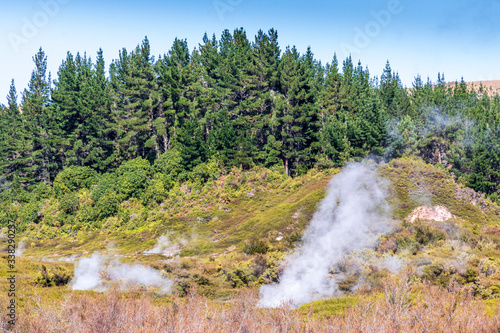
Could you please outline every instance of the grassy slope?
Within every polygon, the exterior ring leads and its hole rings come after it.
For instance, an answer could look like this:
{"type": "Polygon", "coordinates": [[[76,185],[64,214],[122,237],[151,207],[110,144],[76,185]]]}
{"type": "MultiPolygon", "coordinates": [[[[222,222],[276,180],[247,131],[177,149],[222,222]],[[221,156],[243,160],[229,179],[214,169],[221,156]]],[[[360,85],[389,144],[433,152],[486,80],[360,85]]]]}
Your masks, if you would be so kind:
{"type": "MultiPolygon", "coordinates": [[[[23,290],[23,297],[30,297],[37,294],[58,298],[70,291],[64,286],[46,288],[35,282],[41,280],[42,266],[46,267],[49,275],[58,272],[62,269],[71,275],[73,270],[73,264],[58,261],[72,255],[89,255],[95,251],[110,252],[120,255],[122,262],[135,262],[153,266],[165,272],[171,277],[178,277],[177,291],[181,293],[192,284],[197,284],[203,277],[209,281],[198,287],[202,293],[216,297],[223,297],[231,293],[234,287],[258,283],[257,278],[252,275],[256,261],[266,268],[276,265],[283,253],[301,233],[314,213],[316,205],[325,194],[325,186],[335,171],[320,173],[313,172],[297,179],[282,179],[266,182],[261,186],[254,180],[264,177],[267,171],[249,172],[238,184],[239,193],[235,194],[236,198],[227,203],[207,205],[209,209],[199,209],[188,200],[183,204],[191,207],[178,214],[172,214],[167,207],[152,209],[145,224],[131,231],[125,228],[80,232],[73,237],[65,235],[51,239],[36,239],[31,235],[38,235],[34,229],[22,238],[26,245],[22,258],[18,258],[18,282],[23,290]],[[168,258],[162,255],[142,255],[141,252],[154,246],[158,237],[168,232],[174,241],[187,240],[180,257],[171,259],[169,264],[165,264],[168,258]],[[269,254],[246,255],[241,251],[252,240],[264,240],[270,251],[269,254]],[[227,279],[235,270],[244,271],[249,277],[243,282],[233,274],[233,278],[227,279]],[[279,236],[283,237],[281,241],[275,240],[279,236]],[[246,196],[251,191],[253,196],[246,196]]],[[[6,272],[6,260],[0,260],[0,272],[6,272]]],[[[144,207],[128,211],[140,215],[144,207]]],[[[271,270],[276,274],[276,267],[271,270]]],[[[131,202],[130,206],[138,206],[131,202]]]]}
{"type": "MultiPolygon", "coordinates": [[[[300,233],[307,224],[315,210],[316,204],[324,197],[326,184],[331,177],[332,172],[325,173],[313,173],[294,180],[290,179],[271,184],[252,191],[252,196],[247,196],[245,192],[227,203],[217,205],[213,204],[211,208],[202,210],[195,206],[183,213],[169,218],[168,208],[156,209],[149,211],[146,223],[135,230],[119,229],[106,229],[89,232],[80,232],[74,237],[64,236],[51,239],[36,240],[30,237],[24,238],[28,246],[25,255],[40,258],[48,256],[67,256],[73,254],[89,253],[95,251],[103,251],[112,246],[114,250],[123,254],[130,254],[152,248],[161,234],[169,233],[174,240],[185,239],[189,240],[183,251],[183,255],[197,255],[223,252],[229,247],[234,245],[238,250],[242,250],[247,241],[258,239],[267,239],[270,246],[285,249],[274,239],[280,235],[287,236],[295,232],[300,233]]],[[[137,215],[145,208],[141,207],[130,211],[137,215]]]]}
{"type": "MultiPolygon", "coordinates": [[[[95,251],[107,251],[112,244],[113,250],[123,256],[123,261],[139,262],[158,268],[177,281],[176,290],[181,294],[195,284],[201,293],[214,298],[224,297],[231,294],[237,287],[258,285],[276,278],[279,262],[301,233],[314,213],[316,205],[324,196],[327,183],[336,170],[322,173],[313,172],[297,179],[288,179],[265,182],[264,171],[253,171],[240,179],[233,199],[223,204],[202,202],[199,196],[179,204],[177,208],[162,207],[150,211],[142,224],[134,230],[123,228],[109,228],[101,231],[81,232],[74,237],[61,237],[48,240],[25,239],[28,246],[18,264],[25,297],[37,294],[58,298],[69,291],[65,286],[45,288],[35,284],[36,279],[41,275],[42,263],[32,259],[53,258],[75,254],[87,255],[95,251]],[[139,254],[143,250],[153,248],[158,236],[170,232],[174,241],[187,240],[179,258],[167,258],[161,255],[147,256],[139,254]],[[256,240],[264,242],[268,253],[243,254],[242,250],[256,240]],[[196,207],[200,201],[204,208],[196,207]]],[[[472,270],[476,272],[477,287],[489,298],[496,299],[498,295],[499,279],[500,250],[497,245],[499,239],[485,231],[485,226],[500,226],[499,208],[496,204],[488,203],[481,208],[463,200],[458,200],[455,195],[457,186],[445,170],[441,170],[417,160],[400,159],[379,167],[380,174],[391,182],[390,202],[394,217],[401,221],[416,207],[426,203],[446,206],[457,218],[454,224],[460,235],[458,240],[467,245],[467,249],[450,246],[453,236],[444,241],[434,241],[418,246],[418,251],[398,245],[393,251],[396,255],[415,265],[425,259],[428,263],[420,268],[424,275],[426,266],[441,265],[458,258],[465,250],[472,270]],[[486,263],[494,267],[494,273],[487,276],[483,271],[486,263]]],[[[315,313],[342,314],[345,309],[356,303],[357,298],[353,296],[336,300],[328,300],[307,305],[315,313]]],[[[402,222],[401,227],[385,238],[415,237],[415,227],[402,222]]],[[[72,264],[43,262],[50,274],[63,268],[71,274],[72,264]]],[[[437,283],[447,283],[451,279],[435,276],[437,283]]],[[[5,272],[3,259],[0,263],[0,272],[5,272]]],[[[374,252],[380,256],[384,251],[379,248],[374,252]]],[[[494,300],[488,301],[492,308],[497,305],[494,300]]],[[[139,207],[136,211],[139,215],[144,208],[139,207]]],[[[451,277],[459,273],[448,272],[451,277]]],[[[226,180],[222,184],[232,184],[226,180]]]]}

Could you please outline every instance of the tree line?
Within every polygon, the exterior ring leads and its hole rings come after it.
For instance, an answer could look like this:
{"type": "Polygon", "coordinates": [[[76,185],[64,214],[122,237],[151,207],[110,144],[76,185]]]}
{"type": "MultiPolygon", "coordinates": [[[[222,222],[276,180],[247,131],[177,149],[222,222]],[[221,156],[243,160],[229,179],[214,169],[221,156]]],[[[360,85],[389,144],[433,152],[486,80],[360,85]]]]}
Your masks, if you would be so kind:
{"type": "Polygon", "coordinates": [[[190,172],[200,165],[215,161],[223,171],[235,166],[246,169],[257,165],[282,171],[290,176],[300,175],[312,168],[326,168],[344,165],[347,161],[373,155],[388,159],[405,155],[423,155],[438,144],[444,147],[443,161],[465,184],[494,196],[500,183],[500,161],[498,151],[500,100],[498,95],[488,94],[483,87],[472,89],[463,82],[447,85],[444,76],[439,73],[437,83],[416,76],[411,88],[406,88],[388,62],[380,77],[371,76],[367,68],[347,57],[340,63],[335,55],[325,66],[315,58],[310,47],[303,55],[294,47],[280,48],[277,30],[259,31],[251,42],[242,28],[232,31],[225,30],[219,38],[204,36],[202,42],[191,53],[186,40],[175,39],[170,50],[156,59],[152,55],[147,37],[133,50],[122,49],[107,70],[101,49],[94,60],[86,55],[68,53],[60,66],[54,81],[47,71],[47,57],[41,48],[33,58],[35,65],[28,86],[20,95],[20,104],[13,79],[7,99],[8,105],[0,107],[1,142],[0,149],[0,171],[3,176],[3,189],[11,187],[29,190],[41,183],[51,185],[58,174],[67,167],[80,167],[102,174],[116,170],[127,161],[140,158],[154,164],[156,160],[174,157],[181,171],[190,172]]]}

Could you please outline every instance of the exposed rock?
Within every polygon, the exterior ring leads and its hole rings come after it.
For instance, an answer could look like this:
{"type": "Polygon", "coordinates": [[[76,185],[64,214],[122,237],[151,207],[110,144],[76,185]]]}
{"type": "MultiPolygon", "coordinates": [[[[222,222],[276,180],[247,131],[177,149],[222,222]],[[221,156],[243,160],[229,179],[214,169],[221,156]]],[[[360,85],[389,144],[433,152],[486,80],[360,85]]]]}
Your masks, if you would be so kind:
{"type": "Polygon", "coordinates": [[[500,208],[490,200],[486,198],[484,194],[480,192],[477,192],[470,188],[461,187],[459,183],[455,191],[455,195],[457,199],[465,201],[470,203],[476,206],[481,209],[484,213],[492,213],[500,215],[500,208]]]}
{"type": "Polygon", "coordinates": [[[485,202],[485,197],[483,193],[477,192],[470,188],[457,186],[456,190],[455,191],[455,195],[458,200],[463,200],[468,202],[476,206],[484,206],[485,202]]]}
{"type": "Polygon", "coordinates": [[[224,210],[226,212],[231,212],[232,210],[230,208],[222,206],[221,204],[219,207],[219,210],[224,210]]]}
{"type": "Polygon", "coordinates": [[[440,162],[443,166],[448,167],[447,155],[446,153],[448,149],[447,145],[445,143],[437,141],[438,140],[434,139],[428,143],[425,147],[421,148],[421,156],[425,162],[435,165],[440,162]]]}
{"type": "Polygon", "coordinates": [[[423,220],[440,222],[449,220],[457,218],[445,207],[443,206],[426,207],[428,206],[419,206],[412,211],[407,218],[409,222],[413,223],[417,220],[423,220]]]}

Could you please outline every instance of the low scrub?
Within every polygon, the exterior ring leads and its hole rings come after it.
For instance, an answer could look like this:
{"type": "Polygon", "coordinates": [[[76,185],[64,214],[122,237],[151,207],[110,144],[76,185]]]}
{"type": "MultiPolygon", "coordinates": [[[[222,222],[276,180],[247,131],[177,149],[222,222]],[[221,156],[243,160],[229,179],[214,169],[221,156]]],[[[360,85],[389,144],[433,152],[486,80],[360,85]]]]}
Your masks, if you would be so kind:
{"type": "MultiPolygon", "coordinates": [[[[4,316],[0,318],[0,326],[3,331],[18,332],[155,332],[443,332],[498,332],[500,328],[500,312],[496,304],[486,304],[472,296],[471,292],[466,289],[448,291],[435,286],[422,284],[410,286],[396,281],[385,283],[384,295],[377,297],[363,295],[358,298],[341,298],[313,303],[296,310],[286,307],[278,309],[260,309],[256,306],[258,299],[255,289],[245,289],[227,302],[212,301],[196,293],[196,289],[192,289],[185,298],[172,297],[159,305],[154,296],[137,291],[122,293],[116,288],[102,294],[72,293],[57,301],[34,298],[19,310],[18,320],[15,326],[9,326],[4,316]],[[318,316],[316,308],[323,314],[318,316]]],[[[7,298],[0,298],[0,306],[6,306],[7,298]]]]}

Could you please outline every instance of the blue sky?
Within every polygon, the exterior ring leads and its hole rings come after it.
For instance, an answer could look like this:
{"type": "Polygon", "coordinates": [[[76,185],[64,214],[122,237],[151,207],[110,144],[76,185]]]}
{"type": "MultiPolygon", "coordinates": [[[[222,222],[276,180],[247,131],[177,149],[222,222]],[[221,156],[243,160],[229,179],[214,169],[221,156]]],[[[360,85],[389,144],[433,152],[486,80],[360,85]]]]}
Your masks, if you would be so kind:
{"type": "Polygon", "coordinates": [[[168,51],[175,37],[187,39],[191,49],[198,46],[205,32],[219,36],[224,29],[245,28],[251,41],[259,29],[266,31],[270,28],[277,28],[282,51],[288,45],[296,45],[301,53],[310,45],[316,57],[324,63],[330,62],[335,51],[341,60],[351,53],[354,60],[368,67],[372,75],[380,75],[388,59],[394,69],[398,71],[405,85],[410,86],[417,74],[435,81],[439,72],[444,72],[448,81],[460,80],[462,76],[468,81],[500,79],[500,67],[498,63],[500,47],[500,0],[441,0],[371,0],[331,1],[321,0],[300,1],[226,0],[166,1],[152,0],[133,1],[59,0],[18,0],[14,1],[2,1],[0,15],[0,103],[5,103],[11,78],[14,78],[19,97],[27,84],[34,66],[32,58],[41,45],[48,57],[48,66],[54,78],[66,52],[87,52],[94,60],[97,49],[102,48],[108,66],[122,48],[133,49],[147,34],[152,47],[152,53],[157,56],[168,51]]]}

